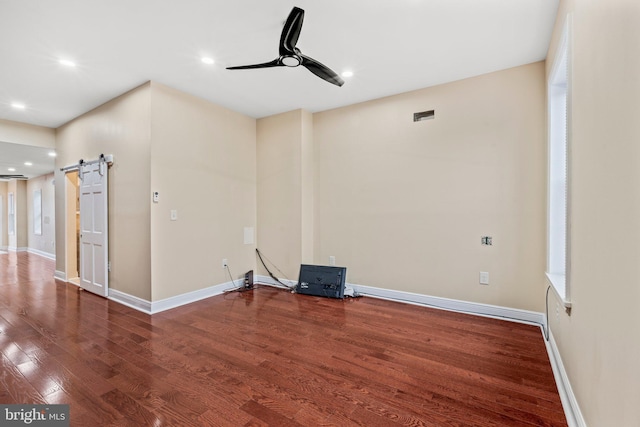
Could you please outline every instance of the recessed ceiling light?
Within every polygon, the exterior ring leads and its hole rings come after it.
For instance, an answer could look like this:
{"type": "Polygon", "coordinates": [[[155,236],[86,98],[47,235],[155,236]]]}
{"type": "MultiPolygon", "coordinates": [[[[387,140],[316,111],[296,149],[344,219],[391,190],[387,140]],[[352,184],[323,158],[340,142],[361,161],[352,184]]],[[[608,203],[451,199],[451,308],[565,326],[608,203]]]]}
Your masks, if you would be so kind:
{"type": "Polygon", "coordinates": [[[21,110],[25,110],[26,108],[25,104],[15,102],[10,105],[13,107],[13,108],[21,110]]]}
{"type": "Polygon", "coordinates": [[[201,60],[204,63],[210,65],[215,63],[214,59],[209,57],[202,57],[201,60]]]}
{"type": "Polygon", "coordinates": [[[9,170],[7,171],[11,172],[15,172],[16,170],[15,168],[11,167],[7,169],[9,170]]]}
{"type": "Polygon", "coordinates": [[[28,161],[23,164],[26,166],[32,166],[33,164],[32,162],[28,162],[28,161]]]}
{"type": "Polygon", "coordinates": [[[344,71],[341,75],[346,78],[352,77],[354,73],[351,71],[344,71]]]}
{"type": "Polygon", "coordinates": [[[59,65],[60,64],[67,67],[72,67],[70,68],[76,67],[76,63],[70,60],[64,59],[60,59],[59,61],[59,65]]]}
{"type": "Polygon", "coordinates": [[[56,157],[56,153],[52,151],[53,152],[49,152],[48,155],[51,157],[56,157]]]}

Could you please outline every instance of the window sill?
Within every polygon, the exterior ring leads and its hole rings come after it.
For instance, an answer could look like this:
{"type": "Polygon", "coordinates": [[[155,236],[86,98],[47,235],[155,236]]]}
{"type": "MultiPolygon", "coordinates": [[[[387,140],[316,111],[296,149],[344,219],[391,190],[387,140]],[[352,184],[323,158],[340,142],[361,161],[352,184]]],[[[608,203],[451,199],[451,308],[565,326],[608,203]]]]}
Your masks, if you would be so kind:
{"type": "Polygon", "coordinates": [[[571,308],[571,302],[567,296],[566,291],[566,275],[546,273],[547,279],[558,298],[561,300],[565,308],[571,308]]]}

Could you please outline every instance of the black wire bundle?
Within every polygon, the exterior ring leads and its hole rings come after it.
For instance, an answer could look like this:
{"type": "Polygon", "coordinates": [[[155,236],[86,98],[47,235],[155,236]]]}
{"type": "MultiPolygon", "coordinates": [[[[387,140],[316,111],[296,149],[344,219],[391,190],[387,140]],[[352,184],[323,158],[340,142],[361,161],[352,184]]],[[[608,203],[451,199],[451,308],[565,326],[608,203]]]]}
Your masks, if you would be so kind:
{"type": "Polygon", "coordinates": [[[288,289],[292,289],[295,287],[293,286],[289,286],[284,283],[277,278],[269,269],[265,263],[263,259],[262,255],[258,248],[256,248],[256,252],[262,264],[272,279],[283,286],[288,289]]]}

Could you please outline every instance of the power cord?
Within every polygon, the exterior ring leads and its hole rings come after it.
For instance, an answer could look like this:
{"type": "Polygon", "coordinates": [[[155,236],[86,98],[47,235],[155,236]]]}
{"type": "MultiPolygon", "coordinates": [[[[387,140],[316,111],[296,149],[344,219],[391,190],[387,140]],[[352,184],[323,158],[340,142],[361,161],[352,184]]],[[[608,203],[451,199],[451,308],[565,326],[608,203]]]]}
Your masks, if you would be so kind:
{"type": "Polygon", "coordinates": [[[228,262],[225,266],[225,267],[228,273],[232,283],[234,287],[229,289],[225,291],[225,293],[239,291],[237,292],[242,292],[250,290],[254,289],[252,288],[254,287],[236,286],[236,285],[229,267],[228,262]]]}
{"type": "MultiPolygon", "coordinates": [[[[268,273],[270,277],[278,283],[285,287],[287,289],[292,290],[296,287],[287,285],[278,279],[269,269],[265,263],[263,257],[262,253],[260,252],[258,248],[256,248],[256,252],[262,264],[268,273]]],[[[271,261],[267,259],[283,276],[289,280],[287,276],[271,261]]]]}

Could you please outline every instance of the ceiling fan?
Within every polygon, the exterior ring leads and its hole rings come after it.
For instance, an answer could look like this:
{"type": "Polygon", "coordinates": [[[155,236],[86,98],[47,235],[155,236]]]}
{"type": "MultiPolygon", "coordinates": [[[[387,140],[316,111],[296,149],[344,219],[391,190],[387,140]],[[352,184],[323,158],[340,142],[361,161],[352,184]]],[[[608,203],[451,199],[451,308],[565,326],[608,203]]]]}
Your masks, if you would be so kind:
{"type": "Polygon", "coordinates": [[[317,76],[334,85],[341,86],[344,84],[344,80],[329,68],[314,59],[303,54],[296,46],[302,27],[304,16],[304,10],[295,6],[290,13],[284,25],[280,40],[279,49],[279,57],[269,62],[251,65],[228,67],[226,68],[230,70],[280,67],[284,66],[291,67],[296,67],[301,65],[317,76]]]}

